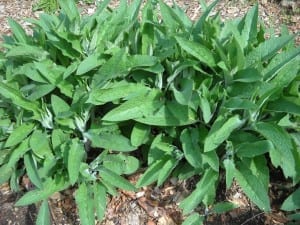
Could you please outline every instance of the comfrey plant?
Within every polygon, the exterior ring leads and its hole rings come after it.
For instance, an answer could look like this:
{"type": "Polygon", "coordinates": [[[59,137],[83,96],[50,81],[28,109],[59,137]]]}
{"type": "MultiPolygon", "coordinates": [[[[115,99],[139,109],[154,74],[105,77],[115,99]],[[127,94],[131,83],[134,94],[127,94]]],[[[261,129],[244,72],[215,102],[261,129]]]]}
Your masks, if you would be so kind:
{"type": "MultiPolygon", "coordinates": [[[[118,8],[109,9],[109,0],[102,1],[93,16],[80,16],[77,6],[72,0],[59,0],[61,10],[59,15],[41,14],[40,19],[27,19],[32,25],[32,35],[27,34],[18,23],[10,19],[12,36],[4,36],[0,55],[0,184],[9,181],[13,190],[19,190],[19,178],[26,174],[35,188],[27,193],[16,202],[17,207],[42,201],[36,224],[48,224],[50,219],[47,199],[55,192],[72,187],[76,188],[75,197],[81,221],[85,225],[94,224],[95,216],[101,221],[105,212],[107,194],[117,195],[119,189],[134,191],[143,186],[155,183],[160,187],[168,177],[175,176],[182,180],[197,174],[200,178],[195,190],[179,204],[187,218],[184,224],[201,224],[205,217],[193,209],[202,204],[208,210],[226,211],[232,209],[234,205],[224,202],[218,203],[215,199],[217,184],[225,176],[226,188],[230,188],[233,178],[237,181],[247,196],[262,210],[271,211],[268,193],[270,168],[281,169],[287,181],[298,187],[300,179],[300,48],[295,46],[292,36],[283,28],[281,35],[265,39],[266,33],[264,26],[258,19],[258,5],[254,6],[243,18],[221,23],[219,14],[209,16],[217,1],[208,6],[202,2],[204,11],[199,19],[193,22],[176,3],[171,8],[162,1],[147,1],[141,10],[142,0],[135,0],[131,5],[122,0],[118,8]],[[148,167],[135,185],[126,180],[126,175],[135,173],[142,164],[148,167]]],[[[295,218],[300,207],[300,188],[296,189],[284,202],[281,209],[291,212],[295,218]]]]}

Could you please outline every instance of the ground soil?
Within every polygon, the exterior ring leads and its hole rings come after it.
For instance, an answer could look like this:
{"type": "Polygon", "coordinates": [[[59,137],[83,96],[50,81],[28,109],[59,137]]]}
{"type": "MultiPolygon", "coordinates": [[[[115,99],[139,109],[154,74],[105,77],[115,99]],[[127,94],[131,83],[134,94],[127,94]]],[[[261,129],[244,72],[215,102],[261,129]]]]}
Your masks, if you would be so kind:
{"type": "MultiPolygon", "coordinates": [[[[180,181],[172,178],[161,187],[151,186],[140,189],[137,193],[129,192],[120,192],[118,196],[114,197],[108,197],[108,204],[105,219],[101,222],[95,221],[99,225],[180,225],[185,218],[178,206],[178,202],[189,194],[192,190],[198,178],[194,177],[185,181],[180,181]]],[[[283,225],[289,222],[284,212],[280,211],[279,207],[283,200],[292,190],[283,188],[281,181],[282,174],[274,174],[275,179],[271,179],[270,188],[270,195],[272,206],[272,212],[268,213],[261,212],[256,206],[254,206],[244,194],[238,184],[235,181],[229,190],[225,190],[224,182],[220,182],[216,198],[220,201],[228,201],[238,204],[238,208],[225,214],[217,215],[206,211],[202,208],[198,208],[197,211],[206,216],[205,225],[283,225]]],[[[0,225],[30,225],[35,223],[38,205],[34,205],[26,207],[14,207],[14,203],[20,198],[24,192],[31,189],[30,181],[25,176],[20,183],[20,192],[16,193],[11,190],[8,184],[0,185],[0,225]]],[[[268,27],[274,27],[277,32],[279,30],[280,24],[285,23],[291,32],[295,33],[300,31],[300,14],[294,12],[295,8],[288,6],[284,7],[276,2],[269,0],[259,1],[260,9],[260,17],[268,27]]],[[[72,188],[59,193],[55,193],[49,200],[52,220],[52,224],[57,225],[75,225],[80,224],[74,200],[72,188]]],[[[12,17],[18,21],[27,29],[28,25],[23,19],[27,17],[38,17],[40,12],[32,12],[32,6],[35,2],[31,0],[0,0],[0,34],[9,34],[10,32],[7,22],[7,17],[12,17]]],[[[249,8],[253,5],[255,1],[221,0],[215,11],[219,11],[223,19],[228,19],[244,15],[249,8]]],[[[200,14],[201,9],[197,0],[177,0],[180,6],[186,9],[187,14],[195,20],[200,14]]],[[[88,5],[79,3],[83,13],[93,13],[96,8],[92,5],[88,5]]],[[[135,183],[141,173],[140,172],[127,178],[132,182],[135,183]]],[[[118,1],[113,0],[112,5],[117,5],[118,1]]],[[[173,1],[166,0],[169,3],[173,1]]]]}

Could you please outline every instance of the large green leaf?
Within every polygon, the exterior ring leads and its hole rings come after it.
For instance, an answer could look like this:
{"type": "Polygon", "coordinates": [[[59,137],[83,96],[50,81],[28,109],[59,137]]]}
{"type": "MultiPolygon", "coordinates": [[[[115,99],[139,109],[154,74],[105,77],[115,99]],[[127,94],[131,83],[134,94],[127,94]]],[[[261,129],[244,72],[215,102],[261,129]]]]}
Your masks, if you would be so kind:
{"type": "Polygon", "coordinates": [[[190,54],[205,64],[206,64],[211,67],[216,65],[214,57],[209,49],[199,43],[193,41],[187,40],[181,37],[177,36],[175,36],[176,39],[181,48],[185,50],[188,54],[190,54]]]}
{"type": "Polygon", "coordinates": [[[236,150],[236,152],[237,156],[242,157],[247,157],[251,158],[256,156],[261,155],[274,149],[274,146],[271,141],[267,140],[261,140],[263,141],[252,142],[248,142],[237,145],[236,150]]]}
{"type": "Polygon", "coordinates": [[[94,213],[94,202],[91,195],[91,189],[89,185],[85,183],[81,183],[75,193],[75,198],[76,204],[78,208],[80,219],[81,224],[88,225],[93,225],[95,224],[94,213]]]}
{"type": "Polygon", "coordinates": [[[95,209],[97,217],[97,218],[100,222],[103,218],[105,214],[106,207],[107,201],[106,192],[106,188],[102,185],[104,184],[98,183],[94,183],[93,187],[94,197],[94,201],[95,209]]]}
{"type": "Polygon", "coordinates": [[[34,128],[35,124],[33,123],[26,123],[22,124],[13,130],[13,131],[8,138],[5,144],[5,147],[11,147],[18,144],[24,140],[32,131],[34,128]]]}
{"type": "Polygon", "coordinates": [[[132,146],[130,140],[124,136],[119,134],[111,134],[107,133],[107,134],[104,133],[99,135],[97,134],[89,133],[85,133],[85,135],[90,141],[91,139],[92,146],[95,147],[107,149],[115,151],[127,152],[135,150],[138,147],[132,146]]]}
{"type": "Polygon", "coordinates": [[[238,115],[234,115],[236,116],[231,117],[220,126],[218,125],[218,128],[214,126],[217,126],[217,125],[216,121],[213,126],[205,140],[204,145],[204,151],[207,152],[212,151],[214,150],[228,138],[233,131],[241,126],[244,122],[240,119],[238,115]]]}
{"type": "Polygon", "coordinates": [[[135,96],[144,95],[151,90],[147,87],[143,85],[139,84],[130,83],[122,82],[117,82],[107,87],[101,88],[96,88],[92,89],[89,95],[87,102],[96,105],[102,105],[106,103],[121,99],[128,98],[134,98],[135,96]]]}
{"type": "Polygon", "coordinates": [[[12,48],[6,53],[6,57],[11,58],[17,58],[34,60],[41,61],[49,57],[49,53],[42,49],[42,48],[34,46],[24,44],[24,45],[17,46],[13,48],[12,48]]]}
{"type": "Polygon", "coordinates": [[[158,126],[182,126],[197,123],[196,114],[192,109],[187,106],[185,106],[181,105],[176,102],[171,102],[167,101],[164,105],[161,105],[159,109],[143,117],[133,119],[141,123],[158,126]]]}
{"type": "Polygon", "coordinates": [[[270,211],[271,210],[269,197],[268,196],[268,191],[264,186],[262,182],[254,175],[253,174],[250,169],[246,167],[243,163],[239,163],[236,168],[235,173],[235,177],[245,193],[250,199],[252,201],[262,210],[266,211],[270,211]]]}
{"type": "MultiPolygon", "coordinates": [[[[281,99],[278,99],[269,103],[267,106],[267,110],[278,112],[283,112],[296,115],[296,116],[300,116],[300,104],[297,104],[297,102],[293,102],[289,100],[284,98],[279,98],[281,99]]],[[[299,100],[298,97],[297,100],[299,100]]]]}
{"type": "Polygon", "coordinates": [[[203,160],[202,157],[200,143],[199,144],[200,135],[198,129],[194,128],[190,128],[190,129],[187,128],[183,130],[180,136],[180,139],[182,146],[185,158],[193,167],[198,168],[202,167],[203,160]]]}
{"type": "Polygon", "coordinates": [[[278,37],[274,37],[261,43],[261,44],[250,52],[246,57],[246,67],[250,67],[256,64],[256,63],[260,63],[265,61],[269,59],[274,56],[277,52],[279,50],[283,47],[295,37],[293,36],[283,35],[285,36],[278,37]]]}
{"type": "Polygon", "coordinates": [[[285,177],[291,177],[295,179],[300,170],[297,168],[295,156],[293,156],[297,154],[293,144],[291,138],[287,132],[282,128],[275,124],[263,122],[256,123],[256,130],[261,134],[268,140],[271,141],[275,148],[271,148],[269,152],[272,162],[276,167],[280,166],[283,170],[285,177]]]}
{"type": "Polygon", "coordinates": [[[36,155],[41,158],[48,157],[52,158],[52,150],[49,143],[47,134],[43,132],[40,130],[35,130],[31,135],[29,143],[32,150],[35,154],[36,155]]]}

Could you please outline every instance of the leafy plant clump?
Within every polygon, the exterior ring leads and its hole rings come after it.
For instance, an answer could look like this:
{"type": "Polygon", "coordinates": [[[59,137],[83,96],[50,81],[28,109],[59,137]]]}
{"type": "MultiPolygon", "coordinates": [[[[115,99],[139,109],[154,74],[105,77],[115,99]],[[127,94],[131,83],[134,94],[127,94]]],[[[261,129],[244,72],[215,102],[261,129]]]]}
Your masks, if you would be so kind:
{"type": "Polygon", "coordinates": [[[228,210],[235,206],[224,202],[218,203],[215,199],[217,186],[224,175],[227,189],[235,178],[248,197],[262,210],[271,211],[268,189],[270,181],[270,169],[282,170],[287,182],[298,188],[283,202],[282,209],[290,212],[293,218],[299,217],[300,201],[299,183],[300,179],[300,48],[295,46],[292,36],[284,28],[280,36],[271,35],[270,39],[265,39],[266,31],[263,25],[258,19],[258,6],[254,6],[243,18],[221,23],[219,14],[208,16],[218,0],[208,6],[202,2],[203,15],[193,23],[179,6],[168,7],[163,1],[148,1],[140,11],[142,0],[136,0],[130,5],[124,0],[116,10],[108,8],[109,0],[101,2],[93,16],[80,16],[74,1],[59,0],[61,11],[59,15],[42,14],[39,19],[27,19],[32,25],[33,34],[29,35],[13,20],[9,20],[13,35],[4,37],[3,50],[0,55],[0,184],[9,181],[13,190],[18,191],[20,177],[26,174],[35,187],[18,200],[17,207],[42,201],[36,224],[43,224],[49,221],[48,197],[54,193],[72,187],[76,187],[75,197],[82,225],[94,224],[94,217],[101,221],[105,211],[107,194],[117,195],[118,188],[133,191],[143,186],[155,183],[159,186],[170,176],[186,179],[194,175],[201,177],[194,191],[179,204],[187,218],[184,224],[202,224],[204,212],[195,209],[200,204],[212,212],[228,210]],[[148,167],[136,184],[132,184],[125,178],[142,166],[148,167]]]}

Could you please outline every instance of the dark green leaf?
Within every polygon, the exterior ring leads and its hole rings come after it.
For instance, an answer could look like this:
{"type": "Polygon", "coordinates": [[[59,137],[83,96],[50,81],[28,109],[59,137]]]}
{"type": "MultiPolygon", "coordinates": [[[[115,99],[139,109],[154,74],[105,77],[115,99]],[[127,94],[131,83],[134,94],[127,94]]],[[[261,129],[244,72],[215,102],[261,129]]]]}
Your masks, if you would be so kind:
{"type": "Polygon", "coordinates": [[[256,156],[261,155],[267,152],[274,150],[274,147],[271,141],[267,140],[263,140],[261,141],[244,143],[237,145],[236,150],[236,152],[237,156],[242,157],[247,157],[252,158],[256,156]]]}
{"type": "Polygon", "coordinates": [[[43,188],[42,185],[42,181],[38,173],[36,162],[33,157],[31,153],[26,153],[24,156],[24,162],[27,174],[30,180],[36,187],[40,189],[43,188]]]}
{"type": "Polygon", "coordinates": [[[104,184],[99,183],[95,183],[93,186],[94,198],[95,211],[96,211],[97,218],[100,222],[103,219],[105,214],[107,201],[106,194],[106,188],[102,185],[104,184]]]}

